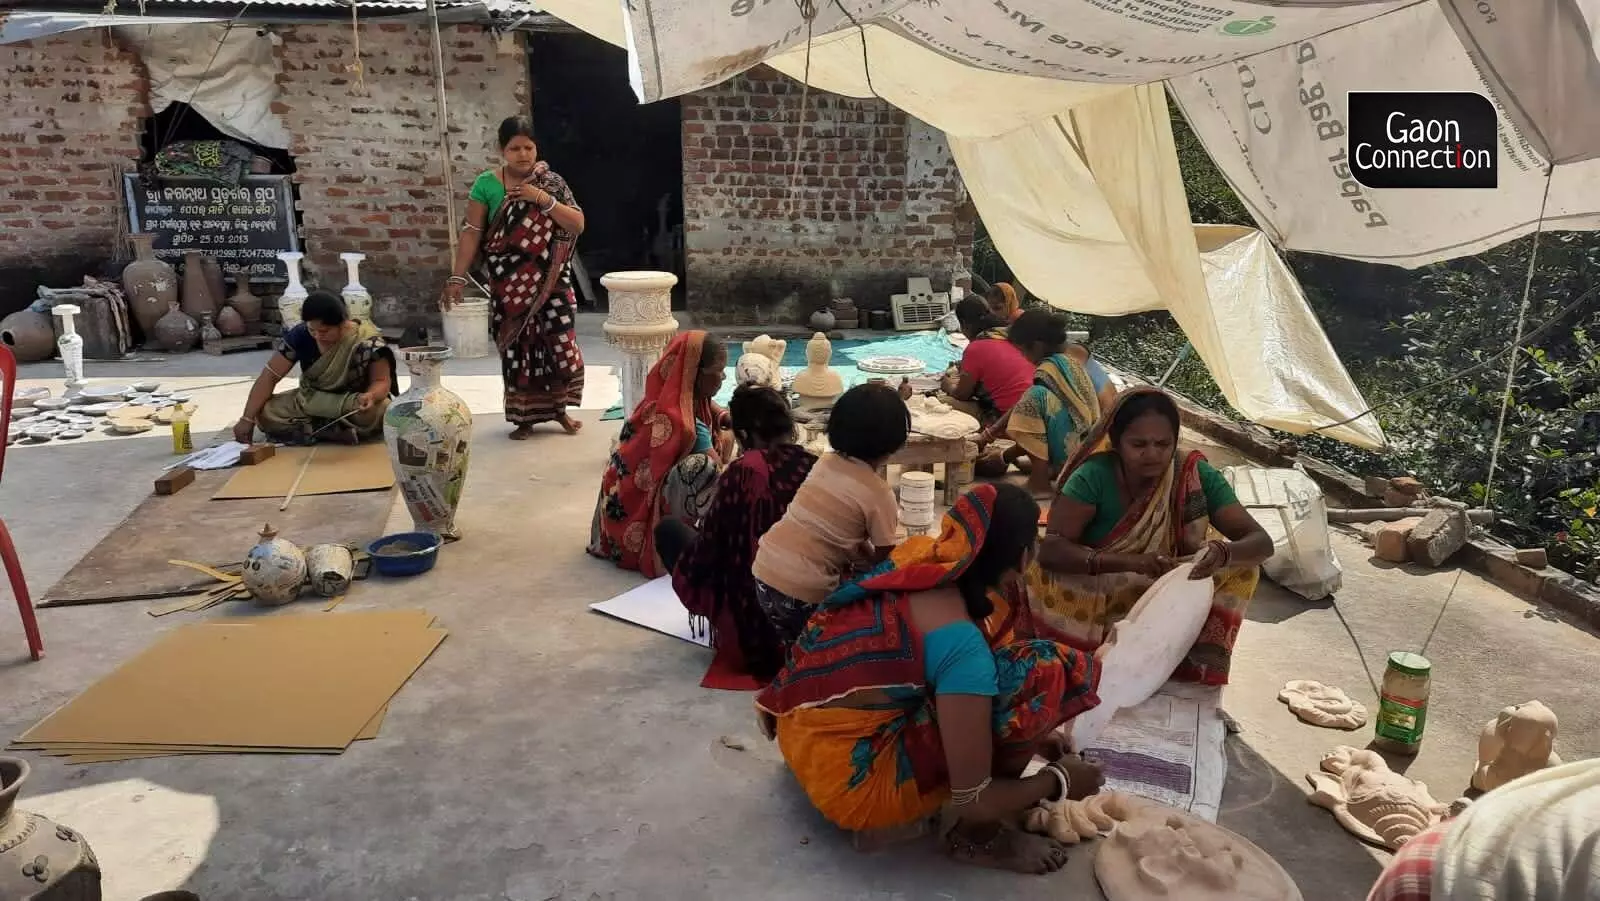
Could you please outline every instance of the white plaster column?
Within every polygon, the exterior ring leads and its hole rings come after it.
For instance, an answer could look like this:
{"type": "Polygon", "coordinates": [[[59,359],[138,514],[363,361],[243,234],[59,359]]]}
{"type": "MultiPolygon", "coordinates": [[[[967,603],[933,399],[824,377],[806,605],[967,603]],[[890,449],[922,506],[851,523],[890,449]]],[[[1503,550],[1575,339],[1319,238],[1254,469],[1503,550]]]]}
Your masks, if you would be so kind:
{"type": "Polygon", "coordinates": [[[671,314],[671,291],[679,279],[671,273],[655,271],[623,271],[605,274],[600,280],[609,293],[609,313],[603,327],[609,343],[623,351],[624,359],[621,375],[622,404],[625,418],[643,396],[647,374],[678,330],[679,323],[671,314]]]}

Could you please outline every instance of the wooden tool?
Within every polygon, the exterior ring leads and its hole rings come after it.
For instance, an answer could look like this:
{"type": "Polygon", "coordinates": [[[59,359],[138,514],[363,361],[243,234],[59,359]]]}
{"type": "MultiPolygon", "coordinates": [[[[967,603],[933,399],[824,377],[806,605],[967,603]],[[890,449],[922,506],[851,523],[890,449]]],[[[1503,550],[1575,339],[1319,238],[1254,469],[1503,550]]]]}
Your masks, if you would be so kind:
{"type": "Polygon", "coordinates": [[[163,496],[175,494],[190,484],[195,480],[195,471],[189,467],[181,466],[163,474],[154,481],[154,493],[163,496]]]}
{"type": "Polygon", "coordinates": [[[241,465],[255,465],[273,457],[277,447],[269,442],[251,445],[241,452],[239,461],[241,465]]]}
{"type": "Polygon", "coordinates": [[[280,511],[285,511],[292,500],[316,454],[317,447],[313,446],[307,456],[294,481],[280,506],[280,511]]]}

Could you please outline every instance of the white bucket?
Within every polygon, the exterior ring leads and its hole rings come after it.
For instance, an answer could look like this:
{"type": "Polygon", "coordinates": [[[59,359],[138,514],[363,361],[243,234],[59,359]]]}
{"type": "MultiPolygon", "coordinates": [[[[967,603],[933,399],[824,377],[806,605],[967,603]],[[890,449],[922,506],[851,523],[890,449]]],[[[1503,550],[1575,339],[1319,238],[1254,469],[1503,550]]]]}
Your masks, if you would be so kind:
{"type": "Polygon", "coordinates": [[[899,493],[902,503],[909,505],[924,503],[931,504],[935,494],[935,480],[933,474],[919,471],[904,472],[900,479],[900,488],[899,493]]]}
{"type": "Polygon", "coordinates": [[[925,526],[933,524],[936,520],[936,513],[932,502],[924,504],[906,504],[902,506],[900,518],[902,524],[909,526],[925,526]]]}
{"type": "Polygon", "coordinates": [[[442,313],[445,344],[450,346],[456,358],[481,358],[491,355],[489,333],[490,312],[488,299],[469,297],[442,313]]]}

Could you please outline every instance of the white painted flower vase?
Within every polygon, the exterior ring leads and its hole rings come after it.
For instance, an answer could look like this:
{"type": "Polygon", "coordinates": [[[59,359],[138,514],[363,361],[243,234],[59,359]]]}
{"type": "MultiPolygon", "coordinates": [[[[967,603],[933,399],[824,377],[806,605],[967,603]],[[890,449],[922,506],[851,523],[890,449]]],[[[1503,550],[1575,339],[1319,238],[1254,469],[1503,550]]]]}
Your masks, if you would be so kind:
{"type": "Polygon", "coordinates": [[[365,253],[345,252],[339,255],[347,270],[347,282],[341,292],[350,317],[364,321],[370,321],[372,310],[372,296],[360,282],[358,269],[360,264],[366,257],[365,253]]]}
{"type": "Polygon", "coordinates": [[[308,293],[302,282],[300,265],[305,255],[301,252],[285,251],[277,254],[277,258],[284,263],[289,283],[278,301],[283,330],[287,331],[302,322],[301,309],[308,293]]]}
{"type": "Polygon", "coordinates": [[[401,349],[400,354],[412,377],[409,389],[390,404],[384,419],[384,435],[396,476],[417,531],[429,532],[450,540],[461,537],[454,520],[468,468],[472,425],[471,411],[460,397],[442,386],[442,364],[453,355],[451,349],[441,344],[401,349]]]}
{"type": "Polygon", "coordinates": [[[53,314],[61,319],[61,334],[57,341],[58,348],[65,372],[66,384],[67,388],[77,388],[83,384],[84,374],[83,338],[76,333],[73,317],[81,312],[80,307],[70,304],[58,304],[51,309],[53,314]]]}
{"type": "Polygon", "coordinates": [[[306,580],[307,568],[305,556],[299,547],[287,540],[279,538],[270,524],[265,524],[260,534],[261,541],[248,552],[242,574],[242,582],[256,604],[263,606],[278,606],[292,602],[298,597],[306,580]]]}

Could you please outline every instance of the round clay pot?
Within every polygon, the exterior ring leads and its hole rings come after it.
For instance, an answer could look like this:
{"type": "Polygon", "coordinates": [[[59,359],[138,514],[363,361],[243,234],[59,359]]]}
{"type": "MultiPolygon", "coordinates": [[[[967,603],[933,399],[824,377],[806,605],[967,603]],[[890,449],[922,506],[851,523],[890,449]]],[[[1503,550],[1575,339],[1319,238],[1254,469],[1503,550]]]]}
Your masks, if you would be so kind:
{"type": "Polygon", "coordinates": [[[221,293],[213,293],[213,285],[205,263],[208,258],[198,252],[191,251],[185,254],[180,305],[183,313],[196,321],[204,314],[215,314],[220,304],[221,293]]]}
{"type": "MultiPolygon", "coordinates": [[[[236,289],[233,295],[228,299],[228,303],[240,316],[247,333],[259,331],[262,311],[262,300],[251,292],[249,278],[243,271],[235,272],[236,289]]],[[[221,322],[219,313],[219,327],[221,322]]]]}
{"type": "Polygon", "coordinates": [[[167,263],[156,258],[153,248],[154,235],[146,233],[129,235],[137,258],[125,268],[122,274],[122,282],[130,310],[146,339],[152,335],[155,325],[167,311],[171,301],[177,300],[179,283],[175,270],[167,263]]]}
{"type": "Polygon", "coordinates": [[[82,837],[73,830],[33,813],[14,809],[14,803],[29,774],[29,764],[18,758],[0,757],[0,898],[39,901],[98,901],[102,897],[100,868],[92,851],[82,837]]]}
{"type": "Polygon", "coordinates": [[[53,357],[56,349],[55,332],[49,316],[26,309],[14,313],[0,320],[0,341],[10,348],[17,361],[23,363],[44,361],[53,357]]]}
{"type": "Polygon", "coordinates": [[[217,329],[223,337],[236,337],[244,335],[246,331],[245,321],[239,312],[230,303],[222,308],[215,320],[217,329]]]}
{"type": "Polygon", "coordinates": [[[822,309],[814,313],[810,319],[810,325],[813,330],[818,331],[827,332],[833,329],[836,324],[836,317],[832,312],[826,309],[822,309]]]}
{"type": "Polygon", "coordinates": [[[169,312],[158,321],[154,330],[154,340],[159,348],[174,353],[186,352],[194,348],[199,339],[199,330],[194,318],[190,317],[181,310],[178,303],[175,301],[169,304],[169,312]]]}

